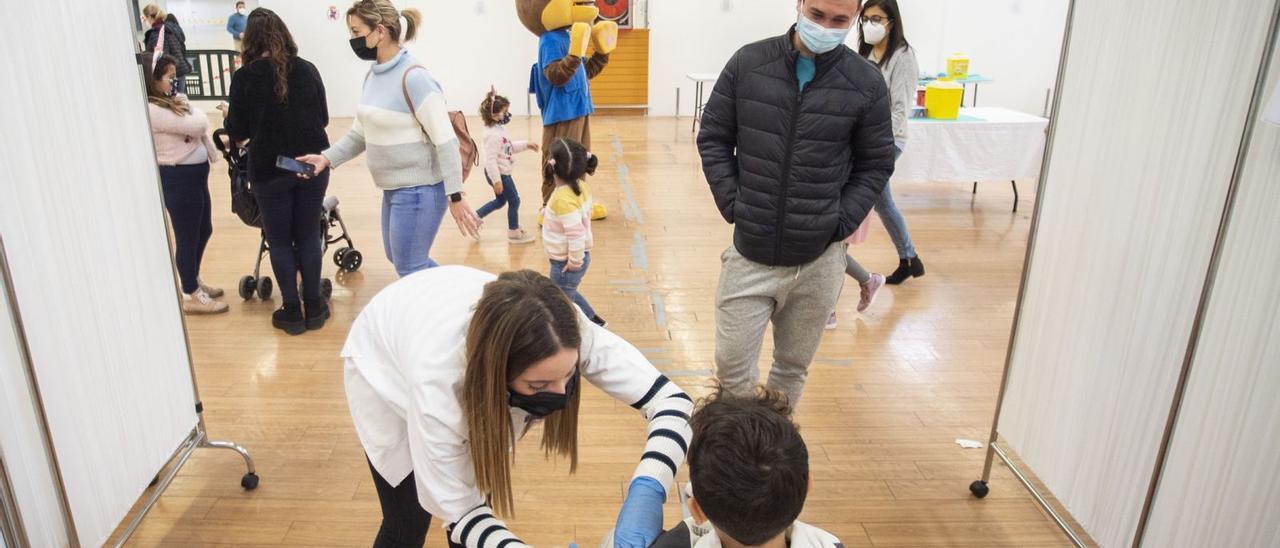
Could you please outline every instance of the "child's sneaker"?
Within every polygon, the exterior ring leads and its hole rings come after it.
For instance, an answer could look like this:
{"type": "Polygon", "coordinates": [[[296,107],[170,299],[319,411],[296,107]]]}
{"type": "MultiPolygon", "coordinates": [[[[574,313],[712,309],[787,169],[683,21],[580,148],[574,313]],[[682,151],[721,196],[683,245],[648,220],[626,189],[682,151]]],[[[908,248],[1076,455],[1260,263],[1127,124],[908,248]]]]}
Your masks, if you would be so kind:
{"type": "Polygon", "coordinates": [[[838,327],[838,323],[837,319],[836,312],[833,311],[830,315],[825,325],[824,330],[833,330],[838,327]]]}
{"type": "Polygon", "coordinates": [[[860,300],[857,308],[858,312],[863,312],[873,304],[878,292],[886,282],[885,276],[877,273],[872,273],[869,280],[865,284],[861,284],[860,300]]]}
{"type": "Polygon", "coordinates": [[[509,243],[514,245],[527,244],[535,241],[535,237],[522,228],[518,229],[508,231],[508,239],[509,243]]]}
{"type": "Polygon", "coordinates": [[[185,314],[194,315],[202,315],[224,313],[229,310],[229,306],[225,303],[213,300],[203,289],[197,289],[194,293],[183,295],[182,309],[185,314]]]}

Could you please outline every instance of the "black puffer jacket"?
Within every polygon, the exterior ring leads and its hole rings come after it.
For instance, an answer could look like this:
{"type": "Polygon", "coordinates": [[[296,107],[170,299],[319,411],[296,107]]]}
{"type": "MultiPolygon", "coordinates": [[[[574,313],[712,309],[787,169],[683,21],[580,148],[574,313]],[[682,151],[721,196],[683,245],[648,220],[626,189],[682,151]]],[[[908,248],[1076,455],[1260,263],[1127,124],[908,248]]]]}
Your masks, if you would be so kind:
{"type": "MultiPolygon", "coordinates": [[[[162,54],[171,55],[177,62],[176,67],[176,75],[180,78],[192,72],[192,68],[187,56],[187,52],[185,44],[185,34],[175,21],[166,21],[162,24],[165,30],[162,54]]],[[[144,33],[144,43],[145,51],[153,52],[160,37],[159,26],[154,26],[144,33]]]]}
{"type": "Polygon", "coordinates": [[[829,245],[850,236],[870,211],[894,170],[894,150],[889,93],[880,70],[843,45],[817,57],[815,78],[800,93],[796,70],[797,51],[792,42],[793,29],[788,34],[747,45],[731,58],[718,80],[704,112],[697,141],[705,175],[722,216],[735,226],[734,243],[739,253],[753,262],[774,266],[804,265],[820,256],[829,245]]]}

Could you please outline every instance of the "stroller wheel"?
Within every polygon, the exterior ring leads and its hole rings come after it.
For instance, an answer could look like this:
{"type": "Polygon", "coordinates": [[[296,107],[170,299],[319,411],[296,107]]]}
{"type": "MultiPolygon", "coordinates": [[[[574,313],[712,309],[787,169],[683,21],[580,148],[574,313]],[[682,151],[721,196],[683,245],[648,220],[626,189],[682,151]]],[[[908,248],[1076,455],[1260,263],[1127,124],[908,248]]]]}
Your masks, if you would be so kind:
{"type": "Polygon", "coordinates": [[[343,259],[346,254],[351,249],[347,247],[343,247],[336,250],[333,255],[333,261],[335,265],[340,268],[343,268],[343,259]]]}
{"type": "Polygon", "coordinates": [[[356,272],[362,264],[362,254],[357,250],[351,249],[342,254],[342,261],[341,268],[349,272],[356,272]]]}
{"type": "Polygon", "coordinates": [[[267,277],[264,277],[259,280],[257,291],[259,298],[264,301],[269,300],[273,291],[273,283],[271,278],[267,277]]]}
{"type": "Polygon", "coordinates": [[[257,289],[257,280],[251,275],[247,275],[240,279],[238,290],[241,299],[248,300],[252,299],[257,289]]]}
{"type": "Polygon", "coordinates": [[[331,298],[333,290],[333,284],[331,280],[327,278],[321,279],[321,296],[325,301],[329,301],[331,298]]]}

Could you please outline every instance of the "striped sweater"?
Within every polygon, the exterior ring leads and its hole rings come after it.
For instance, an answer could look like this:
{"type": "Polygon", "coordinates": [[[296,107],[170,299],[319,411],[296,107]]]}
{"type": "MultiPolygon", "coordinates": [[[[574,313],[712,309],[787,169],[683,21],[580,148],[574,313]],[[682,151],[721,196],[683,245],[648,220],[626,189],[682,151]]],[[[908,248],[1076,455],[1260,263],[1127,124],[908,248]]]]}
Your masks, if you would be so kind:
{"type": "Polygon", "coordinates": [[[364,84],[361,98],[352,127],[338,142],[322,153],[335,168],[367,151],[369,167],[376,185],[384,190],[443,183],[447,194],[461,192],[463,183],[459,145],[450,120],[442,89],[425,68],[415,68],[408,72],[407,87],[414,106],[412,112],[405,100],[402,84],[405,72],[418,62],[403,48],[395,57],[386,63],[374,64],[364,84]]]}
{"type": "Polygon", "coordinates": [[[592,248],[593,238],[591,227],[591,215],[593,203],[587,183],[583,180],[580,184],[581,194],[575,194],[572,188],[567,185],[559,186],[553,191],[543,211],[543,224],[542,231],[544,246],[550,258],[559,261],[566,261],[571,264],[577,266],[583,263],[586,252],[592,248]]]}
{"type": "MultiPolygon", "coordinates": [[[[419,502],[426,511],[446,523],[452,542],[470,548],[517,548],[525,545],[496,516],[475,484],[466,420],[460,403],[466,368],[465,347],[471,317],[486,284],[496,279],[494,275],[465,266],[443,266],[412,274],[386,287],[371,300],[354,323],[342,352],[347,400],[358,437],[374,469],[394,487],[413,473],[419,502]],[[432,326],[430,336],[423,336],[422,326],[432,326]]],[[[693,406],[692,399],[653,366],[641,352],[620,337],[593,323],[579,311],[577,321],[582,338],[579,350],[582,375],[586,381],[640,412],[648,425],[645,445],[632,478],[648,477],[660,482],[669,494],[691,438],[688,422],[693,406]]],[[[520,408],[510,408],[513,433],[523,437],[532,418],[520,408]]]]}

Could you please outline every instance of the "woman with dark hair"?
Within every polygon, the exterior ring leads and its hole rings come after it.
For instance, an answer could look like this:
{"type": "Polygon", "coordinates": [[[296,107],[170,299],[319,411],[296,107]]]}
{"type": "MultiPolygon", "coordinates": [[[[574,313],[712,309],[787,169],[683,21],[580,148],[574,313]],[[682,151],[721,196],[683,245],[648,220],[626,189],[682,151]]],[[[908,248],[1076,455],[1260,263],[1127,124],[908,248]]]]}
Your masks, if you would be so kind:
{"type": "Polygon", "coordinates": [[[617,521],[614,537],[618,546],[649,546],[662,530],[662,506],[690,441],[691,399],[650,364],[638,350],[618,336],[592,323],[551,280],[530,270],[510,272],[498,276],[463,266],[442,266],[403,277],[376,295],[357,318],[343,349],[346,394],[355,427],[369,464],[384,517],[374,547],[422,546],[432,517],[445,521],[449,545],[488,548],[525,546],[496,516],[513,516],[513,469],[516,441],[542,422],[544,454],[568,457],[571,472],[576,471],[581,384],[586,381],[640,412],[648,422],[647,440],[617,521]]]}
{"type": "MultiPolygon", "coordinates": [[[[897,157],[905,149],[908,133],[908,119],[915,100],[919,71],[914,49],[908,44],[897,0],[867,0],[862,7],[859,29],[859,53],[880,68],[890,90],[893,128],[897,157]]],[[[925,268],[916,251],[903,216],[894,201],[888,185],[876,203],[875,209],[894,243],[900,259],[899,267],[887,278],[887,283],[894,285],[902,283],[909,277],[919,277],[925,275],[925,268]]]]}
{"type": "Polygon", "coordinates": [[[214,300],[224,294],[223,290],[205,285],[199,276],[202,259],[212,233],[210,196],[208,186],[210,164],[218,160],[210,135],[207,116],[175,88],[177,60],[163,54],[146,73],[146,87],[149,113],[165,208],[169,214],[175,242],[174,257],[178,272],[183,296],[182,308],[185,314],[210,314],[227,312],[227,304],[214,300]]]}
{"type": "Polygon", "coordinates": [[[313,64],[299,57],[297,46],[283,21],[272,11],[259,7],[248,16],[243,39],[243,65],[233,76],[224,126],[232,139],[239,141],[249,139],[249,174],[261,212],[273,270],[279,285],[284,305],[272,315],[272,325],[294,336],[323,326],[330,312],[320,290],[322,239],[321,223],[322,205],[329,179],[329,170],[319,170],[308,180],[274,166],[279,157],[293,158],[329,146],[325,131],[328,121],[325,91],[320,75],[313,64]],[[295,280],[301,272],[302,296],[295,280]]]}

